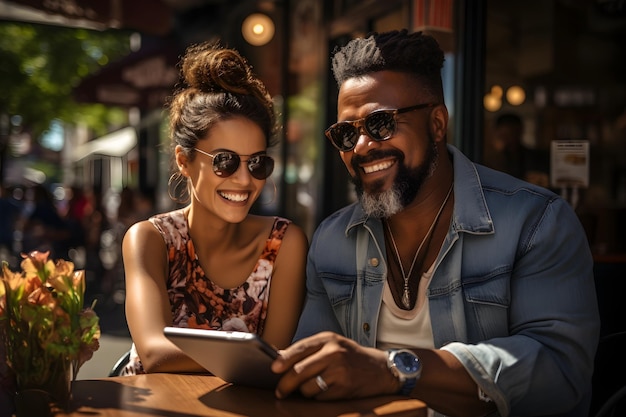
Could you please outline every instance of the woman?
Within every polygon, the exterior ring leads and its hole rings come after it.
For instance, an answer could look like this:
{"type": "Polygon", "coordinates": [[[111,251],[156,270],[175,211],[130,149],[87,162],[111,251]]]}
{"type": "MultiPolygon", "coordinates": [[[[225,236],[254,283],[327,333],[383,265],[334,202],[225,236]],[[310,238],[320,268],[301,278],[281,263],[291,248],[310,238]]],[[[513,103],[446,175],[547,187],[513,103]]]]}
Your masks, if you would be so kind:
{"type": "Polygon", "coordinates": [[[163,336],[164,326],[171,326],[255,332],[277,348],[285,348],[293,337],[304,299],[304,272],[308,242],[303,231],[287,219],[248,214],[273,169],[274,160],[266,154],[276,126],[272,102],[263,83],[252,74],[251,68],[239,52],[209,43],[189,47],[181,62],[184,85],[174,96],[170,105],[170,129],[177,170],[169,182],[188,198],[188,205],[181,209],[157,215],[133,225],[125,235],[122,246],[127,292],[126,315],[133,342],[130,362],[122,374],[150,372],[191,372],[204,370],[163,336]]]}

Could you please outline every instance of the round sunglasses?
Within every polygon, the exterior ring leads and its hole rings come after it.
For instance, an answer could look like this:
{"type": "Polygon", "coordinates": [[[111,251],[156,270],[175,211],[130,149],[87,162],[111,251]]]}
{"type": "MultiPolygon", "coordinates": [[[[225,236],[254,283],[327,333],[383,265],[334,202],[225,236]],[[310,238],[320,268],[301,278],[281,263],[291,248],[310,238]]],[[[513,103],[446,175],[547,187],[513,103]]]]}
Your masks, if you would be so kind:
{"type": "Polygon", "coordinates": [[[264,180],[272,174],[274,167],[274,159],[266,154],[240,155],[231,151],[220,151],[212,154],[194,147],[197,152],[208,156],[213,159],[212,167],[215,174],[220,177],[225,178],[234,174],[239,167],[242,161],[241,156],[246,156],[250,157],[245,161],[248,170],[253,177],[259,180],[264,180]]]}
{"type": "Polygon", "coordinates": [[[390,139],[395,133],[397,126],[397,115],[403,113],[436,106],[438,103],[425,103],[398,109],[391,109],[377,110],[358,120],[337,122],[326,129],[325,134],[334,146],[341,151],[346,152],[352,150],[356,146],[362,127],[369,137],[376,141],[384,141],[390,139]]]}

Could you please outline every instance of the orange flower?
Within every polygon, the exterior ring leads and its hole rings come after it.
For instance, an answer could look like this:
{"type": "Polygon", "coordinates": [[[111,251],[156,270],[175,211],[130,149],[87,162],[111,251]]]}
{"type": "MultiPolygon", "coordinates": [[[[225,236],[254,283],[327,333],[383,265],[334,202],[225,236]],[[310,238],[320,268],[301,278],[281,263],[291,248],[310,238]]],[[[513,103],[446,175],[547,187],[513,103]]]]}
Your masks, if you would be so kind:
{"type": "Polygon", "coordinates": [[[3,317],[6,313],[5,314],[6,306],[6,296],[5,298],[6,292],[5,283],[4,281],[0,281],[0,317],[3,317]]]}
{"type": "Polygon", "coordinates": [[[46,284],[53,288],[55,290],[59,292],[65,293],[69,291],[73,288],[72,281],[71,283],[71,278],[65,275],[55,275],[47,279],[46,284]]]}
{"type": "Polygon", "coordinates": [[[42,281],[45,282],[46,278],[54,274],[54,263],[48,260],[49,252],[42,252],[34,251],[27,254],[22,254],[23,260],[21,263],[22,270],[25,276],[32,276],[34,275],[39,276],[42,281]]]}
{"type": "Polygon", "coordinates": [[[2,280],[7,283],[8,287],[7,290],[17,291],[23,284],[23,278],[21,274],[12,272],[9,268],[7,264],[2,264],[2,280]]]}
{"type": "Polygon", "coordinates": [[[49,290],[45,287],[40,286],[32,291],[28,292],[28,297],[27,299],[30,304],[40,306],[44,306],[50,308],[50,311],[54,309],[56,305],[56,301],[49,290]]]}
{"type": "Polygon", "coordinates": [[[80,294],[84,294],[86,288],[85,285],[85,272],[84,270],[80,270],[78,271],[74,271],[73,275],[72,284],[73,289],[76,291],[80,294]]]}
{"type": "Polygon", "coordinates": [[[23,287],[26,294],[30,294],[34,292],[34,291],[43,287],[42,282],[40,278],[36,276],[32,276],[30,277],[26,277],[22,282],[23,287]]]}
{"type": "Polygon", "coordinates": [[[0,329],[4,330],[7,363],[15,375],[18,388],[41,386],[54,378],[59,368],[56,364],[60,361],[71,361],[73,365],[74,377],[85,361],[89,360],[99,347],[100,330],[98,317],[91,307],[84,307],[85,277],[84,271],[74,271],[74,263],[63,260],[52,261],[48,259],[49,252],[32,252],[28,254],[22,254],[21,272],[12,272],[5,261],[2,266],[0,281],[0,329]]]}

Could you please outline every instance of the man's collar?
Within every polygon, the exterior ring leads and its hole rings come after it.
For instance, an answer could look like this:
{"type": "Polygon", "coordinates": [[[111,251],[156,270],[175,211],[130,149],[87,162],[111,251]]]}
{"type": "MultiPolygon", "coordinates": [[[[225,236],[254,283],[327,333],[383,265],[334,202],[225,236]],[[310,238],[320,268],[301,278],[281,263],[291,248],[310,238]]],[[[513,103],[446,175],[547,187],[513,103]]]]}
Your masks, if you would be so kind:
{"type": "MultiPolygon", "coordinates": [[[[453,227],[458,231],[466,231],[476,233],[493,233],[493,223],[487,206],[479,177],[474,164],[454,146],[448,144],[448,151],[453,161],[454,173],[454,191],[455,203],[453,215],[453,227]],[[458,208],[462,201],[463,209],[458,208]]],[[[372,222],[380,224],[380,219],[367,216],[360,203],[356,203],[345,231],[346,237],[352,228],[361,225],[365,225],[372,222]]]]}

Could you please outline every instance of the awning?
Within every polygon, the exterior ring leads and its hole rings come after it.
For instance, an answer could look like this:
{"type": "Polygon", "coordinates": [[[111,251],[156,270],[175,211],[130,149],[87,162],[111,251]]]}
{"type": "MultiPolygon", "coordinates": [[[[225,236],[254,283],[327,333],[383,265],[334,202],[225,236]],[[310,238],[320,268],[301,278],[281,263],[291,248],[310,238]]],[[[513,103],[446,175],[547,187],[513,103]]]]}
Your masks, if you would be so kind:
{"type": "Polygon", "coordinates": [[[133,52],[120,60],[107,65],[98,72],[85,77],[73,91],[74,98],[79,102],[88,103],[101,103],[107,105],[127,107],[137,107],[144,110],[162,108],[168,96],[172,94],[179,75],[176,66],[180,53],[180,49],[176,43],[170,39],[160,39],[142,38],[142,47],[139,51],[133,52]]]}
{"type": "Polygon", "coordinates": [[[173,27],[173,9],[161,0],[74,0],[52,1],[30,0],[3,0],[0,4],[0,15],[11,20],[28,21],[46,24],[56,24],[71,27],[84,27],[102,30],[108,28],[114,28],[136,30],[146,34],[161,36],[169,34],[173,27]]]}
{"type": "Polygon", "coordinates": [[[75,148],[73,152],[73,161],[79,161],[91,155],[97,155],[115,157],[122,157],[128,154],[137,144],[137,133],[135,128],[131,127],[127,127],[90,141],[75,148]]]}

